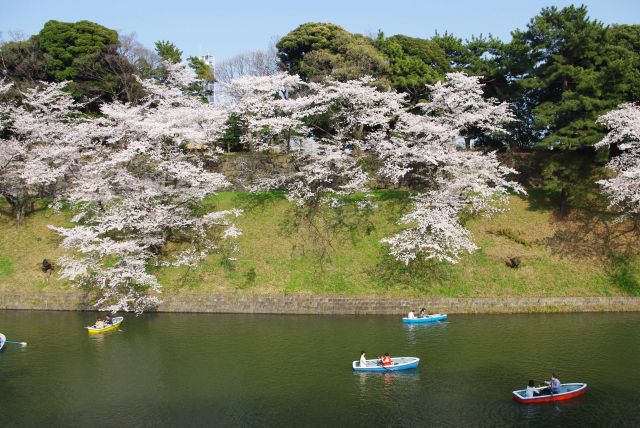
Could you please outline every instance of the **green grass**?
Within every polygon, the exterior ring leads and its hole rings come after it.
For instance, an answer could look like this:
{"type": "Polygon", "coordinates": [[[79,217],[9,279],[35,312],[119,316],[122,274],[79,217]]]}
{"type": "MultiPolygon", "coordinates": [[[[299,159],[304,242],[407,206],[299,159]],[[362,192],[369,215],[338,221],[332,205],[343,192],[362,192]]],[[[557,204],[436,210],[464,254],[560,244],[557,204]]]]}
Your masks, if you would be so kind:
{"type": "MultiPolygon", "coordinates": [[[[407,266],[392,259],[380,240],[400,230],[396,222],[408,208],[410,201],[405,191],[378,191],[373,194],[379,208],[356,211],[351,203],[360,199],[362,195],[350,196],[344,208],[311,213],[297,209],[280,193],[222,193],[206,199],[202,205],[201,212],[217,209],[240,208],[245,211],[236,224],[244,232],[237,242],[239,252],[231,254],[227,248],[210,256],[196,268],[161,268],[155,272],[166,291],[208,291],[239,290],[246,292],[320,293],[366,295],[477,297],[639,295],[640,261],[636,258],[610,268],[601,259],[578,257],[556,251],[549,243],[568,224],[555,221],[551,209],[532,205],[525,199],[515,196],[511,197],[510,210],[491,219],[481,218],[469,220],[468,225],[480,250],[464,257],[455,265],[422,260],[407,266]],[[518,269],[509,268],[505,263],[506,257],[519,257],[522,262],[518,269]]],[[[62,254],[56,235],[46,228],[46,224],[67,224],[71,214],[42,210],[28,217],[24,225],[17,228],[7,216],[0,217],[0,276],[0,288],[58,288],[70,286],[53,277],[45,286],[39,266],[43,258],[53,260],[62,254]]]]}
{"type": "Polygon", "coordinates": [[[635,262],[623,259],[616,259],[612,265],[612,272],[611,277],[612,281],[616,286],[632,295],[640,296],[640,265],[636,259],[635,262]]]}
{"type": "Polygon", "coordinates": [[[0,256],[0,275],[3,276],[8,276],[13,275],[14,271],[11,260],[1,255],[0,256]]]}
{"type": "Polygon", "coordinates": [[[58,246],[59,240],[56,234],[48,229],[47,225],[70,225],[68,220],[72,215],[67,211],[61,214],[47,208],[47,201],[41,201],[38,205],[35,213],[27,217],[23,225],[16,226],[14,219],[8,216],[9,208],[5,201],[0,198],[0,248],[0,289],[32,289],[36,290],[41,288],[58,289],[70,286],[57,278],[57,267],[56,259],[66,252],[58,246]],[[41,269],[42,261],[46,258],[54,264],[54,273],[46,284],[43,273],[41,269]]]}

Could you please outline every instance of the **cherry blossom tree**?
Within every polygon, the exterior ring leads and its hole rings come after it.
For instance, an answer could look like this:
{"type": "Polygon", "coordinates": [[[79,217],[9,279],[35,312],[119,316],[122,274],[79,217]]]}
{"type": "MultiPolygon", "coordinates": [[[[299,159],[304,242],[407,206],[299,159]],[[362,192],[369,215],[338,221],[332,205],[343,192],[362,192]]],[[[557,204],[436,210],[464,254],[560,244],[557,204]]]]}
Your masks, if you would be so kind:
{"type": "Polygon", "coordinates": [[[612,159],[607,166],[618,173],[615,177],[597,182],[602,186],[603,190],[611,199],[611,206],[620,209],[626,215],[630,216],[640,214],[640,107],[636,104],[623,104],[616,109],[600,117],[598,122],[609,128],[609,132],[595,147],[617,144],[622,154],[612,159]]]}
{"type": "Polygon", "coordinates": [[[63,237],[62,246],[78,250],[75,255],[62,258],[62,277],[98,291],[97,307],[103,310],[141,312],[159,302],[160,285],[152,272],[154,266],[193,266],[201,260],[223,240],[236,237],[241,233],[230,220],[241,212],[234,210],[212,212],[200,216],[196,215],[199,201],[229,184],[223,175],[205,170],[204,162],[216,155],[211,143],[220,134],[227,116],[225,112],[183,92],[182,88],[189,80],[181,68],[166,64],[170,73],[165,83],[142,81],[148,96],[137,105],[114,103],[105,105],[100,109],[104,116],[86,125],[86,133],[93,144],[84,146],[83,159],[65,196],[79,210],[73,220],[77,225],[71,228],[51,227],[63,237]],[[166,255],[168,245],[173,248],[171,257],[166,255]]]}
{"type": "Polygon", "coordinates": [[[347,82],[306,83],[298,77],[282,73],[274,76],[241,78],[222,87],[232,102],[229,107],[244,120],[248,127],[247,140],[253,139],[251,146],[254,150],[270,150],[275,146],[281,150],[290,151],[297,170],[293,175],[283,175],[259,183],[254,189],[278,187],[289,189],[288,197],[301,205],[310,203],[316,204],[324,197],[331,194],[345,194],[368,189],[370,178],[361,168],[359,157],[367,144],[372,144],[372,134],[364,130],[387,129],[392,118],[402,106],[404,96],[393,92],[380,92],[370,85],[374,79],[368,78],[347,82]],[[322,117],[323,122],[319,124],[318,117],[322,117]],[[257,142],[256,137],[263,139],[257,142]],[[286,147],[280,148],[284,142],[286,147]]]}
{"type": "Polygon", "coordinates": [[[299,137],[305,137],[311,130],[303,123],[304,117],[308,116],[313,103],[313,98],[299,95],[311,91],[310,85],[302,81],[299,76],[281,73],[266,77],[246,76],[240,77],[222,85],[222,100],[232,113],[239,115],[243,120],[247,130],[242,139],[242,143],[247,144],[253,151],[264,151],[273,150],[290,152],[292,143],[297,142],[299,137]]]}
{"type": "MultiPolygon", "coordinates": [[[[74,101],[70,95],[62,90],[67,82],[59,83],[43,83],[22,93],[22,100],[18,103],[7,102],[0,104],[0,121],[8,138],[0,138],[0,193],[9,203],[18,223],[22,222],[28,211],[38,198],[55,196],[72,172],[77,163],[79,154],[78,147],[83,138],[77,128],[81,116],[74,101]]],[[[10,84],[0,82],[0,94],[5,93],[11,88],[10,84]]]]}
{"type": "Polygon", "coordinates": [[[515,116],[508,110],[508,105],[491,98],[484,98],[483,93],[483,88],[480,82],[481,76],[470,76],[460,72],[446,74],[444,81],[438,82],[434,85],[426,85],[430,94],[430,102],[418,104],[418,107],[422,109],[426,115],[437,117],[442,124],[457,131],[459,136],[464,138],[466,148],[470,148],[472,136],[476,132],[504,132],[502,125],[507,121],[512,121],[515,116]]]}
{"type": "Polygon", "coordinates": [[[455,263],[463,252],[472,252],[477,248],[473,242],[471,234],[458,220],[463,212],[474,214],[492,215],[504,206],[509,190],[524,191],[518,184],[507,179],[517,171],[501,166],[495,154],[463,149],[456,143],[457,138],[467,135],[470,130],[493,133],[505,132],[503,125],[513,120],[513,116],[504,103],[482,98],[482,89],[478,78],[460,73],[448,73],[445,81],[430,87],[430,100],[417,106],[424,114],[416,114],[406,111],[400,115],[394,135],[372,148],[384,162],[379,173],[396,183],[407,178],[421,192],[413,196],[414,203],[413,210],[399,220],[406,228],[398,234],[382,241],[390,246],[390,253],[399,260],[408,263],[420,256],[455,263]]]}
{"type": "MultiPolygon", "coordinates": [[[[461,136],[467,136],[472,129],[476,132],[504,132],[502,125],[514,119],[506,104],[482,97],[482,88],[478,79],[458,72],[446,75],[446,80],[431,87],[431,101],[418,105],[419,113],[405,104],[404,97],[396,92],[382,92],[373,87],[371,77],[345,82],[307,83],[286,100],[296,106],[295,113],[288,116],[300,132],[301,137],[311,142],[305,150],[293,154],[298,164],[296,173],[267,180],[255,188],[278,187],[288,189],[288,198],[302,205],[322,202],[337,203],[331,195],[365,191],[371,187],[372,177],[362,167],[365,160],[375,159],[379,168],[375,173],[395,183],[411,182],[415,191],[413,209],[399,222],[406,227],[402,232],[383,241],[390,246],[390,253],[405,264],[421,256],[455,263],[463,252],[476,250],[470,232],[458,221],[463,212],[491,215],[504,203],[509,189],[521,190],[519,186],[506,178],[514,171],[499,164],[495,154],[461,149],[454,141],[461,136]],[[316,125],[319,117],[323,118],[322,124],[329,124],[330,130],[316,125]]],[[[289,78],[301,85],[296,78],[282,76],[254,78],[244,91],[236,91],[236,106],[252,105],[250,121],[276,129],[281,119],[269,108],[260,110],[257,96],[271,102],[283,100],[275,94],[279,83],[289,78]]]]}

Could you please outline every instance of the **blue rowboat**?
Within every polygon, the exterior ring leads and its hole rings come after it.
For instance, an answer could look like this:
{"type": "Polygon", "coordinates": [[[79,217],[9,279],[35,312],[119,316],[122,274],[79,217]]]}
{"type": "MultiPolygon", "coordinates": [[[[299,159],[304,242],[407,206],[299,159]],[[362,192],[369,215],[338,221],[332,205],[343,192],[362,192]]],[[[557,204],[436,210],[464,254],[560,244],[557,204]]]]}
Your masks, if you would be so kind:
{"type": "Polygon", "coordinates": [[[405,370],[415,368],[419,365],[420,359],[416,357],[396,357],[391,359],[392,361],[392,365],[384,366],[379,365],[377,359],[370,360],[366,360],[367,362],[366,366],[361,367],[359,361],[353,361],[352,365],[353,371],[364,372],[384,372],[405,370]]]}
{"type": "Polygon", "coordinates": [[[418,323],[428,323],[432,322],[441,321],[447,319],[447,314],[433,314],[425,317],[419,318],[408,318],[406,317],[402,318],[403,323],[411,324],[418,323]]]}

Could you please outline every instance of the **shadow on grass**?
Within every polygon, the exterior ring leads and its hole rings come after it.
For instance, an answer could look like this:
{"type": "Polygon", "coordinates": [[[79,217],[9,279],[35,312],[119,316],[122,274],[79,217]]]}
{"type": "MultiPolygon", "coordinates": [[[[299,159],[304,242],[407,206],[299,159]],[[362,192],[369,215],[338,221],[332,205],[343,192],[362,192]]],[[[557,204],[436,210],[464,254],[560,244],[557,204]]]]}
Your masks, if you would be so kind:
{"type": "Polygon", "coordinates": [[[270,191],[266,192],[222,192],[208,196],[194,206],[194,212],[198,215],[203,215],[217,210],[235,208],[249,210],[266,207],[270,204],[282,200],[286,200],[286,193],[282,191],[270,191]]]}
{"type": "Polygon", "coordinates": [[[381,202],[388,201],[405,201],[410,202],[410,192],[405,190],[393,189],[386,189],[384,190],[376,190],[372,192],[376,200],[381,202]]]}
{"type": "Polygon", "coordinates": [[[397,260],[387,253],[385,248],[381,248],[379,260],[374,267],[370,269],[367,273],[371,281],[387,291],[393,288],[400,289],[412,289],[423,292],[428,291],[433,284],[445,282],[451,277],[445,264],[436,261],[419,259],[412,262],[407,265],[397,260]]]}
{"type": "Polygon", "coordinates": [[[540,188],[527,188],[527,195],[521,195],[520,197],[528,202],[528,210],[533,211],[556,211],[559,205],[558,195],[553,192],[540,188]]]}
{"type": "Polygon", "coordinates": [[[270,191],[266,192],[243,192],[235,194],[235,199],[239,202],[243,209],[263,208],[269,204],[286,199],[286,192],[282,191],[270,191]]]}
{"type": "Polygon", "coordinates": [[[557,229],[554,235],[544,240],[542,244],[546,245],[553,253],[562,257],[585,258],[592,258],[609,261],[621,258],[627,259],[640,251],[640,218],[623,221],[619,221],[619,216],[613,213],[595,211],[575,210],[567,220],[556,222],[557,229]]]}
{"type": "Polygon", "coordinates": [[[613,284],[630,295],[640,296],[640,267],[632,263],[632,261],[624,258],[616,258],[611,264],[609,268],[610,274],[610,278],[613,284]]]}
{"type": "MultiPolygon", "coordinates": [[[[38,199],[30,203],[28,208],[25,213],[25,221],[36,214],[42,212],[53,211],[51,205],[53,201],[48,199],[38,199]]],[[[11,205],[7,202],[5,198],[0,197],[0,215],[4,216],[13,221],[16,222],[16,215],[11,205]]],[[[67,203],[61,203],[59,211],[64,213],[72,211],[67,203]]]]}

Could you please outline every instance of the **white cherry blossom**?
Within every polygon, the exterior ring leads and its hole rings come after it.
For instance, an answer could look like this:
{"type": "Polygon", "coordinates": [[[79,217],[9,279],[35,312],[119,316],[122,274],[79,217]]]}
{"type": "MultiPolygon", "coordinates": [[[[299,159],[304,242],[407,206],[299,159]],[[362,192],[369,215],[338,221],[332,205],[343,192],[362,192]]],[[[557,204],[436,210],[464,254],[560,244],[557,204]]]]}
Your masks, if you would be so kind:
{"type": "Polygon", "coordinates": [[[611,179],[602,180],[598,182],[611,200],[611,206],[620,209],[625,215],[640,215],[640,105],[627,103],[620,106],[616,109],[600,117],[598,122],[609,128],[609,133],[595,147],[599,147],[607,145],[617,144],[622,153],[610,161],[607,166],[618,173],[611,179]]]}

